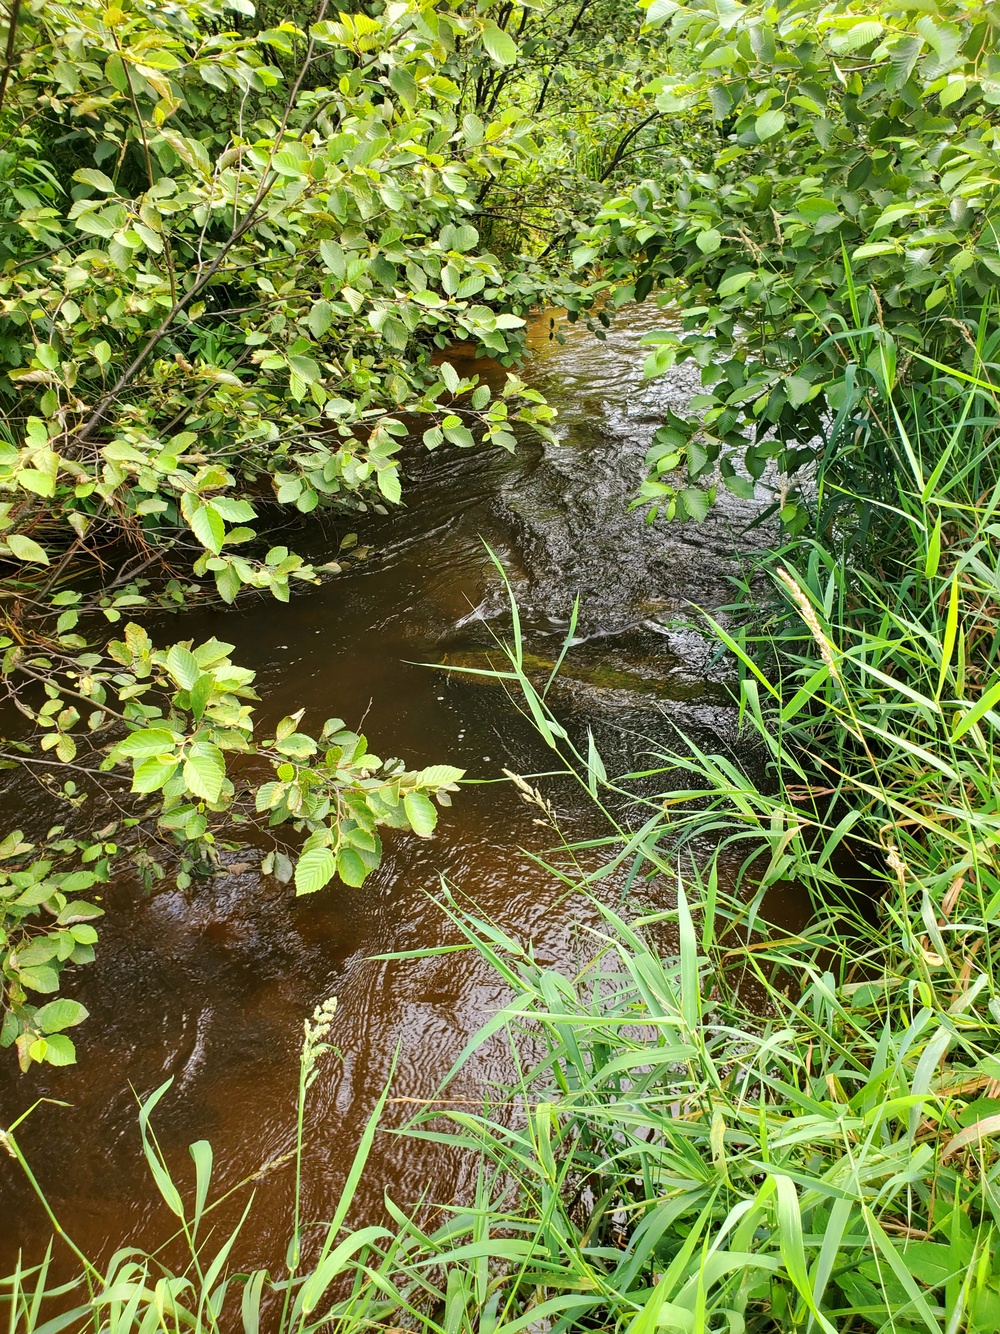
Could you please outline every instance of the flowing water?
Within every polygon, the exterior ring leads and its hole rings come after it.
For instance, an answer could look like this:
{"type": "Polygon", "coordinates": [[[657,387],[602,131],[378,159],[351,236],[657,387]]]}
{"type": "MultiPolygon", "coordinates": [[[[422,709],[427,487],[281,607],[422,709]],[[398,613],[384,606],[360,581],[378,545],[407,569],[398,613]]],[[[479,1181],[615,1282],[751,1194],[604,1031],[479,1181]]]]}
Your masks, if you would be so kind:
{"type": "MultiPolygon", "coordinates": [[[[79,1065],[20,1076],[8,1051],[0,1068],[0,1125],[43,1096],[70,1104],[38,1106],[19,1136],[66,1230],[96,1259],[128,1239],[152,1247],[172,1230],[142,1162],[134,1098],[174,1078],[156,1121],[159,1138],[185,1181],[184,1146],[197,1137],[213,1141],[219,1186],[233,1185],[291,1147],[302,1019],[330,994],[340,999],[335,1036],[342,1058],[328,1061],[308,1104],[305,1217],[329,1217],[360,1132],[399,1052],[386,1127],[402,1122],[418,1098],[431,1096],[465,1042],[505,999],[498,983],[471,954],[382,962],[372,956],[453,942],[458,935],[439,904],[441,880],[541,956],[569,969],[587,947],[582,931],[594,910],[516,849],[544,852],[554,839],[506,781],[464,788],[430,840],[390,835],[383,867],[358,890],[337,885],[304,900],[258,870],[259,855],[229,856],[225,873],[180,892],[168,881],[150,894],[126,880],[109,889],[97,961],[64,986],[92,1012],[78,1036],[79,1065]]],[[[521,605],[528,651],[540,670],[557,655],[577,593],[581,617],[554,707],[578,735],[591,726],[609,771],[646,763],[643,752],[675,740],[678,727],[717,747],[732,744],[733,714],[706,640],[683,623],[692,603],[710,607],[726,602],[735,543],[754,509],[727,498],[702,526],[648,525],[629,505],[649,439],[667,404],[679,409],[695,389],[688,372],[644,385],[639,337],[664,317],[640,308],[616,324],[602,343],[577,326],[562,345],[547,338],[548,320],[537,322],[528,378],[559,410],[557,446],[525,441],[519,452],[412,449],[406,460],[405,509],[360,531],[373,554],[323,586],[298,592],[288,607],[261,601],[233,610],[178,617],[159,627],[160,639],[219,637],[235,645],[234,660],[258,672],[259,728],[304,705],[312,729],[333,714],[365,728],[374,751],[418,765],[448,760],[478,779],[551,768],[551,755],[497,684],[418,664],[482,665],[492,630],[504,633],[506,595],[482,543],[487,542],[505,564],[521,605]]],[[[404,1206],[424,1195],[442,1201],[466,1189],[469,1165],[387,1131],[376,1142],[356,1214],[378,1215],[385,1190],[404,1206]]],[[[12,1162],[0,1158],[0,1272],[10,1272],[19,1249],[37,1259],[51,1230],[12,1162]]],[[[292,1181],[287,1164],[262,1176],[240,1261],[279,1265],[287,1238],[292,1181]]],[[[19,774],[1,797],[4,826],[43,829],[56,818],[50,797],[19,774]]],[[[504,1054],[494,1045],[473,1060],[449,1095],[476,1098],[508,1072],[504,1054]]],[[[585,800],[558,783],[551,789],[567,836],[587,836],[595,826],[585,800]]],[[[335,557],[344,525],[289,534],[289,544],[320,561],[335,557]]],[[[497,379],[502,373],[479,362],[473,369],[497,379]]]]}

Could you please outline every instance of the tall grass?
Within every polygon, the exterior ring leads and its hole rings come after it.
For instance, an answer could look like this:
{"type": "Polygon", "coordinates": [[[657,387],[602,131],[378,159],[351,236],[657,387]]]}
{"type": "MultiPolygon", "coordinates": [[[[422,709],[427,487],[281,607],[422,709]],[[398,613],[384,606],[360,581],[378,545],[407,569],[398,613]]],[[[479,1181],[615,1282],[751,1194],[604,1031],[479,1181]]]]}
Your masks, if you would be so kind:
{"type": "MultiPolygon", "coordinates": [[[[184,1272],[166,1271],[153,1256],[122,1250],[102,1272],[84,1260],[77,1307],[51,1320],[46,1262],[2,1285],[12,1331],[101,1330],[415,1330],[435,1334],[552,1334],[581,1329],[684,1333],[993,1334],[1000,1328],[1000,871],[995,729],[999,728],[1000,481],[994,458],[998,418],[993,372],[983,339],[963,370],[945,371],[917,400],[888,392],[888,374],[838,427],[891,464],[891,488],[860,499],[834,467],[823,468],[819,498],[845,493],[816,536],[769,560],[773,595],[743,632],[714,628],[741,668],[739,707],[743,727],[769,761],[758,783],[729,757],[683,747],[639,773],[610,778],[591,736],[576,746],[526,672],[516,606],[503,678],[557,757],[607,816],[607,836],[563,850],[552,872],[582,895],[604,876],[658,879],[669,909],[636,921],[603,905],[585,963],[571,976],[536,962],[531,950],[443,894],[442,910],[510,988],[510,1002],[486,1023],[477,1043],[506,1033],[521,1074],[504,1099],[516,1112],[506,1121],[436,1102],[418,1115],[408,1133],[466,1151],[480,1167],[476,1194],[432,1232],[390,1200],[387,1223],[349,1232],[344,1220],[368,1159],[377,1108],[334,1216],[321,1227],[319,1251],[301,1248],[304,1223],[295,1211],[287,1273],[235,1272],[236,1233],[220,1244],[205,1232],[211,1155],[193,1145],[197,1184],[189,1202],[171,1179],[150,1126],[157,1093],[140,1115],[148,1163],[192,1257],[184,1272]],[[792,881],[814,896],[810,927],[794,935],[765,931],[769,888],[792,881]],[[647,795],[656,768],[672,776],[672,790],[647,795]],[[676,791],[677,770],[690,772],[690,789],[676,791]],[[716,854],[695,859],[711,832],[716,854]]],[[[317,1015],[304,1045],[298,1127],[316,1060],[324,1058],[330,1016],[317,1015]]],[[[521,793],[549,817],[544,795],[522,778],[521,793]]]]}

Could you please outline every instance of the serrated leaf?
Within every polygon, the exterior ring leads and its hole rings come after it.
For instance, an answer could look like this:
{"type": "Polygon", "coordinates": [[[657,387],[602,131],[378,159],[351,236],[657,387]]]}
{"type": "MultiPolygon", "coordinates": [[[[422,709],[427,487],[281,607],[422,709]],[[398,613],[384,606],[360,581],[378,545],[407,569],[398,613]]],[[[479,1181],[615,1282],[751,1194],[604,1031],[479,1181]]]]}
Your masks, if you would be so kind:
{"type": "Polygon", "coordinates": [[[494,62],[501,66],[510,66],[517,60],[518,54],[517,45],[507,32],[493,24],[484,28],[481,36],[484,47],[494,62]]]}
{"type": "Polygon", "coordinates": [[[179,739],[176,735],[162,728],[150,728],[132,732],[115,746],[115,757],[143,758],[172,752],[177,746],[179,739]]]}
{"type": "Polygon", "coordinates": [[[463,448],[468,448],[474,445],[475,441],[470,430],[463,425],[445,427],[444,432],[445,438],[451,443],[463,448]]]}
{"type": "Polygon", "coordinates": [[[240,523],[250,521],[257,517],[256,512],[253,507],[248,501],[229,497],[220,496],[212,499],[211,506],[227,522],[240,523]]]}
{"type": "Polygon", "coordinates": [[[437,823],[437,811],[433,803],[425,793],[417,791],[411,791],[404,796],[404,810],[408,821],[413,831],[417,836],[425,838],[430,837],[437,823]]]}
{"type": "Polygon", "coordinates": [[[293,151],[286,149],[275,153],[273,157],[273,164],[276,170],[283,174],[294,177],[300,177],[307,173],[308,162],[293,151]]]}
{"type": "Polygon", "coordinates": [[[179,761],[161,762],[157,757],[151,757],[142,761],[136,768],[133,774],[131,791],[139,793],[146,793],[158,790],[173,776],[179,766],[179,761]]]}
{"type": "Polygon", "coordinates": [[[340,879],[346,884],[353,887],[360,887],[369,871],[368,867],[358,851],[350,847],[341,848],[336,861],[337,873],[340,879]]]}
{"type": "Polygon", "coordinates": [[[201,674],[201,668],[193,653],[181,645],[174,645],[169,650],[166,659],[166,666],[169,673],[179,687],[188,690],[192,688],[201,674]]]}
{"type": "Polygon", "coordinates": [[[288,360],[290,368],[308,384],[318,381],[322,376],[322,370],[318,362],[310,357],[299,355],[289,355],[288,360]]]}
{"type": "Polygon", "coordinates": [[[213,803],[218,801],[225,777],[225,764],[222,754],[214,747],[206,747],[198,752],[191,751],[185,760],[183,768],[183,780],[188,790],[195,795],[213,803]]]}
{"type": "Polygon", "coordinates": [[[54,1066],[67,1066],[75,1063],[76,1057],[75,1047],[71,1039],[62,1034],[55,1034],[44,1039],[46,1046],[44,1057],[45,1062],[54,1066]]]}
{"type": "Polygon", "coordinates": [[[220,553],[225,539],[225,525],[222,517],[212,504],[207,503],[200,505],[192,511],[189,520],[190,529],[206,549],[217,555],[220,553]]]}
{"type": "Polygon", "coordinates": [[[337,861],[332,851],[328,848],[314,848],[302,854],[295,869],[295,886],[297,895],[311,894],[325,887],[336,873],[337,861]]]}
{"type": "Polygon", "coordinates": [[[307,319],[307,324],[314,338],[319,339],[325,335],[333,323],[333,308],[327,300],[319,300],[313,304],[307,319]]]}
{"type": "Polygon", "coordinates": [[[415,778],[419,785],[434,788],[458,783],[465,776],[465,770],[453,766],[441,764],[426,767],[416,773],[415,778]]]}
{"type": "Polygon", "coordinates": [[[377,484],[382,494],[390,503],[397,504],[401,501],[401,485],[397,469],[380,469],[377,474],[377,484]]]}
{"type": "Polygon", "coordinates": [[[58,891],[56,885],[50,881],[44,881],[39,884],[34,885],[18,896],[14,901],[18,907],[26,908],[36,906],[48,901],[58,891]]]}
{"type": "Polygon", "coordinates": [[[50,965],[39,965],[18,970],[19,981],[27,988],[45,994],[50,994],[58,990],[59,984],[58,971],[50,965]]]}
{"type": "Polygon", "coordinates": [[[473,113],[467,113],[462,120],[462,130],[467,143],[471,146],[476,146],[482,142],[485,136],[485,128],[481,119],[473,113]]]}
{"type": "Polygon", "coordinates": [[[242,586],[242,581],[238,571],[232,563],[227,563],[223,569],[216,571],[215,576],[217,590],[224,601],[228,604],[233,604],[242,586]]]}
{"type": "Polygon", "coordinates": [[[756,118],[754,128],[758,138],[762,142],[781,132],[786,122],[785,114],[781,110],[773,109],[765,112],[756,118]]]}
{"type": "Polygon", "coordinates": [[[89,1017],[89,1012],[80,1002],[64,997],[41,1006],[34,1016],[34,1023],[46,1034],[56,1033],[79,1024],[89,1017]]]}
{"type": "Polygon", "coordinates": [[[346,258],[344,250],[337,242],[330,240],[325,240],[320,243],[320,255],[325,266],[339,279],[343,279],[346,274],[346,258]]]}
{"type": "Polygon", "coordinates": [[[711,497],[710,493],[697,488],[687,488],[678,493],[683,500],[685,509],[689,517],[699,522],[703,521],[707,515],[711,504],[711,497]]]}

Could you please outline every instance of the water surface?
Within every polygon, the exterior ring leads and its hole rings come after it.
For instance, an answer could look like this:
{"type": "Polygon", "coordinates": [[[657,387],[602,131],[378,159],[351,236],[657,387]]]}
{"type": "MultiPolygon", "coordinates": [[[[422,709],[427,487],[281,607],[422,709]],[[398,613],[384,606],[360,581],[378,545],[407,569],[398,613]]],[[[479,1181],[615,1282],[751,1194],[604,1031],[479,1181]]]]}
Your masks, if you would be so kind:
{"type": "MultiPolygon", "coordinates": [[[[387,1127],[402,1122],[418,1098],[431,1096],[465,1042],[505,999],[497,980],[469,953],[402,962],[376,962],[371,956],[453,942],[457,934],[440,907],[441,877],[509,932],[567,970],[587,954],[593,909],[517,849],[545,852],[554,838],[507,783],[465,788],[428,842],[389,834],[384,865],[358,890],[337,885],[304,901],[258,871],[259,852],[228,857],[227,872],[181,892],[168,882],[151,894],[125,879],[109,890],[97,963],[66,979],[65,991],[87,1004],[92,1018],[78,1031],[78,1066],[19,1075],[9,1052],[0,1071],[0,1124],[43,1095],[70,1106],[40,1105],[19,1136],[58,1215],[88,1253],[100,1260],[127,1238],[151,1247],[168,1234],[170,1221],[142,1166],[134,1097],[174,1077],[157,1122],[161,1141],[187,1181],[184,1148],[195,1137],[213,1141],[219,1184],[228,1186],[285,1154],[292,1144],[297,1058],[304,1016],[330,994],[341,1001],[335,1035],[343,1059],[328,1061],[309,1101],[306,1217],[329,1216],[362,1127],[398,1055],[387,1127]]],[[[644,753],[685,730],[715,747],[732,745],[733,715],[704,638],[684,624],[693,603],[711,607],[727,601],[737,535],[754,510],[728,498],[702,526],[649,525],[629,506],[645,450],[666,406],[681,408],[695,388],[688,371],[644,385],[639,337],[663,317],[640,307],[613,327],[604,343],[573,327],[564,345],[546,339],[547,321],[538,321],[528,378],[559,410],[557,446],[526,440],[519,452],[411,449],[404,509],[359,530],[373,556],[322,586],[298,592],[289,607],[259,600],[230,611],[183,615],[159,627],[162,639],[218,637],[235,645],[234,659],[258,672],[259,728],[302,706],[312,730],[332,715],[363,726],[377,754],[402,756],[411,766],[449,760],[479,778],[550,769],[552,757],[498,686],[417,664],[476,664],[506,625],[505,593],[482,543],[488,542],[509,571],[525,620],[527,647],[540,671],[558,653],[575,595],[582,600],[578,636],[554,704],[578,736],[591,726],[610,771],[645,764],[644,753]]],[[[469,1165],[386,1132],[377,1141],[356,1215],[376,1217],[385,1189],[403,1206],[427,1194],[444,1201],[467,1188],[469,1165]]],[[[0,1161],[0,1273],[11,1270],[19,1247],[37,1259],[51,1230],[12,1162],[0,1161]]],[[[286,1165],[264,1173],[240,1261],[279,1266],[287,1237],[292,1175],[286,1165]]],[[[43,829],[60,817],[47,794],[19,774],[2,794],[4,825],[43,829]]],[[[469,1066],[449,1096],[476,1099],[510,1072],[503,1048],[495,1044],[469,1066]]],[[[593,812],[572,787],[549,788],[569,838],[598,832],[593,812]]],[[[332,559],[348,526],[341,521],[288,534],[289,544],[318,560],[332,559]]],[[[655,906],[661,891],[655,886],[632,893],[629,909],[655,906]]]]}

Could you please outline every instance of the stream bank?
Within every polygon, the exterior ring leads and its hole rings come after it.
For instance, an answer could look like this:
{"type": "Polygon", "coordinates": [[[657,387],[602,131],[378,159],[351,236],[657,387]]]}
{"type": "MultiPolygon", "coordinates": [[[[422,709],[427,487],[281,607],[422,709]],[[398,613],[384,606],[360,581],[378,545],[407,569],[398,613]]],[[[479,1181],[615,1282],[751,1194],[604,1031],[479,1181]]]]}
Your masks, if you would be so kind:
{"type": "MultiPolygon", "coordinates": [[[[181,892],[166,882],[149,894],[128,880],[109,887],[97,961],[65,988],[92,1012],[79,1034],[79,1065],[18,1075],[11,1059],[0,1077],[0,1123],[6,1124],[40,1096],[70,1104],[37,1108],[19,1136],[57,1213],[87,1254],[106,1257],[127,1235],[154,1246],[170,1223],[142,1163],[134,1095],[175,1080],[157,1118],[158,1135],[174,1161],[196,1137],[213,1141],[217,1185],[229,1186],[267,1165],[243,1239],[248,1263],[277,1265],[283,1256],[293,1181],[281,1158],[290,1150],[302,1020],[327,995],[340,998],[335,1040],[343,1059],[326,1067],[310,1099],[304,1216],[327,1217],[356,1142],[399,1050],[387,1125],[405,1121],[414,1100],[431,1096],[467,1039],[504,1000],[496,982],[470,954],[387,963],[372,956],[451,944],[456,935],[436,901],[443,881],[517,938],[532,941],[538,957],[568,967],[583,954],[592,912],[518,848],[542,855],[554,840],[510,785],[497,780],[462,790],[431,841],[394,837],[380,869],[358,890],[335,884],[321,895],[296,901],[289,887],[261,874],[252,854],[229,857],[225,873],[181,892]]],[[[518,452],[414,449],[408,456],[404,508],[359,530],[372,556],[322,587],[300,591],[287,608],[259,600],[231,610],[186,614],[169,622],[170,638],[220,638],[235,645],[234,660],[257,671],[260,728],[304,705],[308,723],[336,714],[365,730],[379,755],[399,754],[414,766],[448,760],[480,780],[550,769],[552,757],[498,685],[420,664],[479,665],[506,624],[506,593],[483,549],[485,541],[504,563],[520,605],[530,665],[542,672],[557,657],[578,594],[579,627],[554,700],[568,727],[592,731],[609,771],[636,766],[683,730],[714,749],[733,745],[734,715],[707,642],[692,626],[692,607],[725,604],[740,531],[757,510],[726,495],[702,525],[650,525],[629,504],[650,438],[666,407],[681,408],[696,387],[686,367],[650,384],[642,381],[640,337],[664,317],[641,307],[624,314],[602,343],[578,326],[559,345],[539,320],[526,379],[559,409],[557,446],[526,441],[518,452]]],[[[386,1187],[399,1203],[463,1194],[467,1167],[440,1150],[382,1134],[369,1166],[358,1214],[377,1215],[386,1187]]],[[[12,1161],[0,1161],[0,1267],[40,1255],[51,1229],[12,1161]]],[[[54,819],[50,796],[17,776],[0,795],[6,823],[44,830],[54,819]]],[[[509,1055],[495,1045],[480,1054],[451,1094],[476,1099],[510,1074],[509,1055]]],[[[566,837],[588,837],[595,820],[583,797],[557,785],[552,796],[566,837]]],[[[338,538],[330,525],[291,543],[309,558],[332,559],[338,538]]],[[[656,907],[655,892],[639,890],[629,908],[656,907]]]]}

